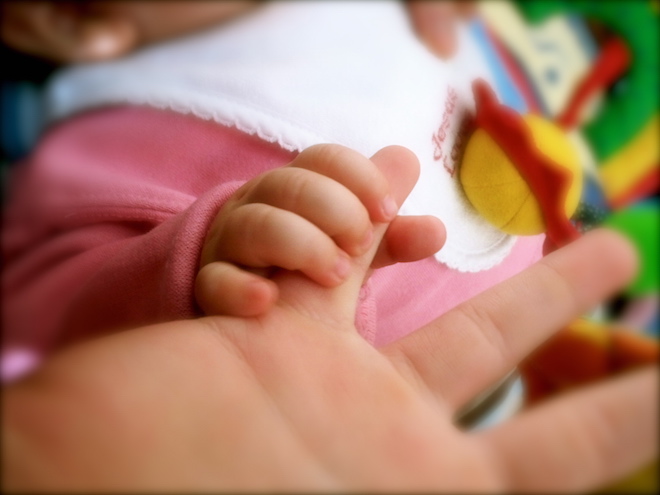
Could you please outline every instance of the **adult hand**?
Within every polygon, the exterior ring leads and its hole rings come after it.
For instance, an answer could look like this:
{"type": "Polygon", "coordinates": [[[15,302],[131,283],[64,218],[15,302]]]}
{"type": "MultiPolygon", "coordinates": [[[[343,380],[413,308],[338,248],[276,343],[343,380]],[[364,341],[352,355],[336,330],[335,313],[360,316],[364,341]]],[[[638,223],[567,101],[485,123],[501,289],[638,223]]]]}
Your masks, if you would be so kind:
{"type": "Polygon", "coordinates": [[[412,24],[418,36],[432,52],[443,59],[451,57],[457,49],[457,37],[456,26],[460,19],[473,15],[475,10],[475,3],[471,1],[408,0],[407,4],[412,24]]]}
{"type": "Polygon", "coordinates": [[[169,39],[223,23],[250,10],[259,3],[245,0],[232,0],[220,2],[211,2],[200,0],[153,1],[139,0],[124,2],[97,0],[81,2],[42,0],[0,2],[0,40],[16,50],[60,64],[100,61],[120,57],[144,45],[169,39]]]}
{"type": "MultiPolygon", "coordinates": [[[[120,57],[145,44],[161,41],[222,23],[248,11],[260,3],[243,0],[212,2],[198,0],[174,1],[135,1],[130,2],[98,1],[80,3],[35,0],[28,2],[9,1],[0,3],[0,38],[2,42],[17,50],[58,63],[90,62],[120,57]]],[[[448,1],[408,0],[408,4],[411,20],[418,35],[436,55],[446,59],[454,53],[456,46],[455,24],[458,19],[474,12],[474,3],[469,1],[448,1]]]]}
{"type": "MultiPolygon", "coordinates": [[[[359,289],[377,247],[353,261],[351,277],[335,288],[323,287],[296,273],[283,273],[277,280],[281,299],[265,317],[247,319],[215,317],[169,323],[117,334],[80,345],[53,358],[39,373],[7,389],[3,400],[5,489],[100,490],[271,490],[316,489],[362,491],[384,489],[465,492],[581,491],[609,482],[650,460],[657,451],[657,368],[642,370],[553,400],[484,432],[461,432],[452,421],[454,414],[470,399],[503,376],[552,333],[620,287],[631,275],[635,264],[629,246],[609,232],[597,231],[554,253],[521,274],[471,300],[395,344],[376,350],[359,337],[353,324],[359,289]]],[[[400,148],[390,148],[372,158],[390,180],[399,205],[412,187],[415,171],[404,168],[400,148]]],[[[378,225],[376,241],[387,226],[378,225]]]]}

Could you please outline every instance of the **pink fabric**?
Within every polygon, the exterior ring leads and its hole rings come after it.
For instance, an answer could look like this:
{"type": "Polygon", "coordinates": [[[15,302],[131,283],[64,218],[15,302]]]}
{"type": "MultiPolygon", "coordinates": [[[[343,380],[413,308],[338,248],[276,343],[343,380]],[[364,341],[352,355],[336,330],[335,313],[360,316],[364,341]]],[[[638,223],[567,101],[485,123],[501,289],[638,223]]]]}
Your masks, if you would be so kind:
{"type": "Polygon", "coordinates": [[[476,273],[463,273],[450,269],[439,263],[432,257],[413,263],[398,264],[376,271],[371,279],[372,295],[377,301],[377,319],[378,331],[373,342],[377,346],[386,345],[421,327],[466,300],[522,271],[540,259],[544,236],[519,238],[512,252],[503,263],[489,270],[476,273]]]}
{"type": "MultiPolygon", "coordinates": [[[[44,353],[67,342],[94,334],[163,321],[199,316],[192,292],[201,249],[208,227],[220,207],[243,182],[265,171],[289,163],[296,154],[236,130],[177,113],[138,107],[117,107],[83,114],[52,129],[27,163],[21,165],[11,188],[11,201],[5,213],[3,239],[3,299],[4,357],[19,352],[44,353]]],[[[499,266],[487,272],[466,274],[447,269],[432,258],[379,270],[363,292],[357,322],[366,339],[378,346],[397,339],[471,296],[527,267],[541,256],[541,238],[532,238],[519,241],[513,254],[499,266]]]]}
{"type": "Polygon", "coordinates": [[[4,219],[3,246],[3,287],[4,348],[36,348],[42,351],[90,334],[150,323],[198,316],[192,289],[202,245],[210,223],[221,205],[245,180],[271,168],[288,163],[294,154],[238,131],[179,114],[148,109],[123,107],[84,114],[51,130],[30,159],[18,167],[20,174],[11,185],[12,198],[4,219]]]}

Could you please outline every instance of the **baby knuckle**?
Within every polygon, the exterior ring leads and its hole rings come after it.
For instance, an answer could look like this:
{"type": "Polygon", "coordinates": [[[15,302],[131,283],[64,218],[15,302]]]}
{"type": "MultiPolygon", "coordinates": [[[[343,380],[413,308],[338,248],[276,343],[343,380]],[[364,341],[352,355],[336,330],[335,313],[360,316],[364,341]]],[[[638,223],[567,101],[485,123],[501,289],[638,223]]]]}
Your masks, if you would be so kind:
{"type": "Polygon", "coordinates": [[[340,169],[344,167],[352,167],[357,162],[368,160],[358,152],[344,146],[333,144],[319,144],[308,149],[309,153],[306,157],[305,162],[309,164],[309,168],[320,173],[334,169],[340,169]]]}
{"type": "Polygon", "coordinates": [[[358,241],[362,240],[368,231],[372,230],[372,224],[368,213],[364,207],[353,209],[350,213],[350,215],[346,215],[346,220],[343,226],[343,230],[338,233],[348,236],[357,242],[358,241]]]}
{"type": "Polygon", "coordinates": [[[310,239],[310,242],[301,244],[300,255],[301,265],[305,267],[312,268],[316,270],[322,270],[329,265],[331,265],[335,257],[335,252],[334,243],[328,242],[323,242],[319,239],[310,239]]]}
{"type": "Polygon", "coordinates": [[[297,211],[305,206],[308,202],[308,198],[314,195],[314,186],[319,177],[305,170],[299,169],[300,170],[291,169],[288,174],[284,174],[279,178],[277,191],[278,190],[281,197],[280,203],[282,208],[293,211],[297,211]]]}
{"type": "Polygon", "coordinates": [[[351,150],[344,146],[336,144],[324,143],[311,146],[302,152],[300,156],[313,162],[332,162],[341,157],[346,152],[351,150]]]}
{"type": "Polygon", "coordinates": [[[275,228],[278,223],[277,209],[264,204],[255,204],[249,209],[249,213],[247,217],[246,228],[250,234],[251,239],[257,237],[262,234],[270,234],[275,228]]]}
{"type": "Polygon", "coordinates": [[[244,205],[236,209],[234,213],[227,223],[226,230],[228,234],[227,241],[241,244],[242,245],[253,245],[263,234],[269,230],[274,220],[273,209],[264,204],[255,203],[244,205]]]}
{"type": "Polygon", "coordinates": [[[290,169],[285,168],[281,168],[269,172],[261,176],[251,189],[245,195],[247,202],[262,203],[270,203],[282,190],[281,184],[285,181],[290,169]]]}

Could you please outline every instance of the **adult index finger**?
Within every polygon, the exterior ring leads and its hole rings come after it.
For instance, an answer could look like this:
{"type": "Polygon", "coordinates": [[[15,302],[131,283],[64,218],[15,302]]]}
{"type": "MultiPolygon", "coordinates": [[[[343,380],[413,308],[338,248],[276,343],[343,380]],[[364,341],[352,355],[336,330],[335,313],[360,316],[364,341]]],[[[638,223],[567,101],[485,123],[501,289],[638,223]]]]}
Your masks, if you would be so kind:
{"type": "Polygon", "coordinates": [[[651,367],[571,393],[534,408],[503,424],[478,434],[480,440],[484,441],[501,467],[503,479],[512,491],[525,493],[538,492],[550,493],[569,492],[584,492],[618,480],[632,471],[652,461],[658,452],[658,368],[651,367]]]}
{"type": "Polygon", "coordinates": [[[553,253],[525,271],[471,299],[398,342],[383,349],[412,379],[429,387],[432,392],[455,409],[460,407],[504,376],[539,345],[561,328],[611,295],[630,279],[636,268],[636,258],[629,243],[613,231],[595,230],[568,246],[553,253]]]}

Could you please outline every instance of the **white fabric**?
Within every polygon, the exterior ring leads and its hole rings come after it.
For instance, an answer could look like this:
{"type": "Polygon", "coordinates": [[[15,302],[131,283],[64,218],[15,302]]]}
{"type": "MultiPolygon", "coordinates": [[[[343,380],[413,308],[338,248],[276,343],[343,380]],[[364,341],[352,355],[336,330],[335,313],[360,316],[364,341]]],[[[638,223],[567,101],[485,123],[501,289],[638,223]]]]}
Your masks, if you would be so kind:
{"type": "Polygon", "coordinates": [[[457,181],[434,156],[433,136],[441,125],[450,88],[454,88],[456,103],[442,147],[443,154],[449,157],[462,120],[461,116],[475,111],[470,82],[478,76],[492,82],[485,60],[466,31],[461,32],[461,52],[449,63],[436,58],[416,39],[403,6],[397,2],[330,2],[290,2],[269,4],[231,24],[195,35],[142,50],[120,60],[66,69],[55,78],[48,95],[52,119],[60,119],[81,110],[112,103],[137,103],[189,113],[240,129],[292,150],[301,150],[318,143],[339,143],[369,156],[384,146],[398,144],[413,150],[421,162],[421,178],[402,208],[401,214],[433,214],[444,221],[448,235],[446,246],[435,255],[438,260],[459,271],[480,271],[498,264],[510,251],[516,239],[488,225],[467,202],[457,181]]]}

